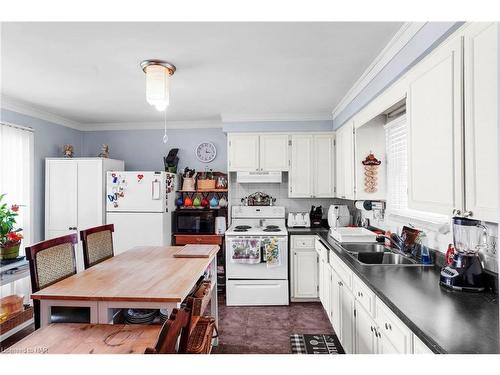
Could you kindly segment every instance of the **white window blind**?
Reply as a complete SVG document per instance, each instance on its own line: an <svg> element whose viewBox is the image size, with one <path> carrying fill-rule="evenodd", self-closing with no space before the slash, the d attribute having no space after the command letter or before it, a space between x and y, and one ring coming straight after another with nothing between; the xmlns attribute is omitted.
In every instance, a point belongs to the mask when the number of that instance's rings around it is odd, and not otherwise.
<svg viewBox="0 0 500 375"><path fill-rule="evenodd" d="M24 253L24 247L32 243L32 193L33 185L32 181L33 161L33 132L29 129L18 127L8 124L0 123L0 193L6 193L4 200L9 206L16 204L20 206L19 215L16 220L16 226L22 228L23 239L21 252Z"/></svg>
<svg viewBox="0 0 500 375"><path fill-rule="evenodd" d="M419 227L426 228L430 228L429 225L435 224L439 227L448 222L448 216L410 209L408 206L408 155L407 140L408 136L406 115L402 115L385 125L386 141L387 167L387 211L393 218L406 223L410 222Z"/></svg>
<svg viewBox="0 0 500 375"><path fill-rule="evenodd" d="M387 210L391 212L399 212L408 208L408 198L407 193L408 187L407 182L408 178L407 149L407 131L406 116L404 115L386 124L385 128L386 138L387 170Z"/></svg>

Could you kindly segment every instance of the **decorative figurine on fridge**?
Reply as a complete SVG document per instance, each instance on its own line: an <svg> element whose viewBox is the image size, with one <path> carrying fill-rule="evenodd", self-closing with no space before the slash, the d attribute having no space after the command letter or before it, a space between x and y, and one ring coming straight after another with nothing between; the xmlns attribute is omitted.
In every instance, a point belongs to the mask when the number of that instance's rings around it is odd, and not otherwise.
<svg viewBox="0 0 500 375"><path fill-rule="evenodd" d="M101 148L101 152L99 153L98 157L105 158L109 158L109 145L106 144L102 144Z"/></svg>
<svg viewBox="0 0 500 375"><path fill-rule="evenodd" d="M63 153L64 157L71 158L72 158L74 153L73 146L74 145L68 144L64 145L63 146Z"/></svg>
<svg viewBox="0 0 500 375"><path fill-rule="evenodd" d="M376 158L372 152L370 152L366 159L362 161L365 171L364 175L365 175L364 191L368 193L375 193L377 190L378 178L377 176L378 172L378 168L381 163L381 161Z"/></svg>

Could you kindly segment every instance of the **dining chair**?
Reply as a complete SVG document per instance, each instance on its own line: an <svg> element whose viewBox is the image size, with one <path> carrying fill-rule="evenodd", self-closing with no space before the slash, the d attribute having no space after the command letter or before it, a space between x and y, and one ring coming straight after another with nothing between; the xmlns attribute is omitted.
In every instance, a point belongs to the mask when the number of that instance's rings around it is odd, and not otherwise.
<svg viewBox="0 0 500 375"><path fill-rule="evenodd" d="M77 244L77 234L68 235L40 242L36 244L26 247L26 257L29 262L32 293L35 293L44 288L73 275L76 274L75 243ZM51 310L51 321L55 323L63 322L66 323L90 323L90 310L87 308L75 307L53 306ZM40 328L40 301L33 299L35 318L35 329Z"/></svg>
<svg viewBox="0 0 500 375"><path fill-rule="evenodd" d="M83 245L84 265L85 269L89 268L109 258L113 257L113 241L112 234L114 231L114 225L111 224L104 225L95 227L80 231L80 238Z"/></svg>
<svg viewBox="0 0 500 375"><path fill-rule="evenodd" d="M163 325L160 331L157 342L153 348L149 347L145 349L145 354L170 354L181 353L181 351L177 349L177 344L179 337L187 328L190 318L190 310L186 308L179 308L181 309L174 308L167 321Z"/></svg>

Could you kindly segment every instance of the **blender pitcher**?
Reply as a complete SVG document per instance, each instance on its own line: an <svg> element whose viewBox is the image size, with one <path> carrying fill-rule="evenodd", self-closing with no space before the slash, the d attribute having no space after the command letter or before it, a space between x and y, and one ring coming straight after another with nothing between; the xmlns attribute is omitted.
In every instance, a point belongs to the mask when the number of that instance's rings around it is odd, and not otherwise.
<svg viewBox="0 0 500 375"><path fill-rule="evenodd" d="M479 250L487 246L487 241L488 231L487 227L477 220L467 218L455 217L453 219L453 238L456 251L469 254L477 254Z"/></svg>

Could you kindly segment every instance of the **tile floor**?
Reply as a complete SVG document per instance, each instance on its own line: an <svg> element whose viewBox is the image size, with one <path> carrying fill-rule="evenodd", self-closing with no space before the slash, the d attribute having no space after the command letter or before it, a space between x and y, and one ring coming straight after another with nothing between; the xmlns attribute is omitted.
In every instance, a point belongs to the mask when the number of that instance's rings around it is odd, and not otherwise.
<svg viewBox="0 0 500 375"><path fill-rule="evenodd" d="M211 353L224 354L290 354L289 336L294 333L301 334L334 334L333 329L320 303L292 303L288 306L269 306L229 307L220 301L219 306L219 346Z"/></svg>

